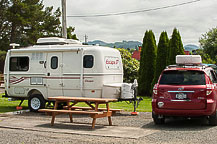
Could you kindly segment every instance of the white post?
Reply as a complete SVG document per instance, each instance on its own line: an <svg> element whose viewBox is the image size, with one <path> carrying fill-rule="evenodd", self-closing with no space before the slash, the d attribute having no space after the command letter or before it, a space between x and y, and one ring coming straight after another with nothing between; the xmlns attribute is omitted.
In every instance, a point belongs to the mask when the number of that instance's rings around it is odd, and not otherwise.
<svg viewBox="0 0 217 144"><path fill-rule="evenodd" d="M67 32L66 19L66 0L62 0L62 36L63 38L67 38Z"/></svg>
<svg viewBox="0 0 217 144"><path fill-rule="evenodd" d="M6 88L8 89L6 89L8 93L9 91L9 86L10 82L9 84L10 71L9 67L10 59L10 55L11 51L9 50L8 49L7 58L7 84Z"/></svg>
<svg viewBox="0 0 217 144"><path fill-rule="evenodd" d="M83 96L83 71L84 73L83 68L83 60L84 50L85 49L81 48L81 67L80 80L80 88L82 98Z"/></svg>

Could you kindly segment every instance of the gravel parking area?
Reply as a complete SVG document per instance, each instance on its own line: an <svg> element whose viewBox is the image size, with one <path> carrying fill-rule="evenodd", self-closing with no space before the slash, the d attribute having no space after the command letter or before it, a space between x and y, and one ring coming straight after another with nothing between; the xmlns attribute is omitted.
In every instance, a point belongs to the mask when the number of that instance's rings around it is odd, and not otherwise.
<svg viewBox="0 0 217 144"><path fill-rule="evenodd" d="M137 116L132 116L127 112L122 112L112 117L113 124L113 128L118 130L131 128L132 131L130 131L127 133L137 132L132 129L139 130L144 130L144 135L137 138L127 137L121 137L102 135L91 135L91 133L95 133L95 131L106 128L107 123L107 118L97 119L96 126L96 130L91 130L91 118L81 115L76 115L74 119L75 125L68 125L69 118L65 115L61 115L56 118L57 124L53 132L49 131L39 130L46 127L50 128L50 118L44 114L40 113L25 113L17 115L10 115L0 114L0 124L6 122L5 126L0 126L0 143L13 143L17 144L24 143L74 143L78 144L85 143L91 144L102 143L119 143L123 144L130 143L185 143L216 143L217 141L216 132L217 134L217 127L208 126L206 119L171 119L167 120L165 125L157 126L152 122L151 113L141 113ZM16 128L11 125L17 125L21 127L24 127L30 123L37 125L37 121L39 123L45 123L40 127L29 129ZM61 132L62 128L68 131L76 131L76 130L89 133L90 134L86 134ZM19 123L19 121L26 122L24 123ZM17 120L12 123L14 119ZM108 132L111 132L111 128ZM83 125L76 125L81 124Z"/></svg>

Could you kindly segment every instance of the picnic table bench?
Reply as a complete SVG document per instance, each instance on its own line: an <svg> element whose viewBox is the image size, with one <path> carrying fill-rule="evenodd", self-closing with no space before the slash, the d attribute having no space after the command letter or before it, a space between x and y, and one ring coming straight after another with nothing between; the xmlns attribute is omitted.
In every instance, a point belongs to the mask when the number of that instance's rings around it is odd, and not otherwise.
<svg viewBox="0 0 217 144"><path fill-rule="evenodd" d="M49 97L48 100L53 101L55 101L54 109L41 109L38 111L43 112L49 113L52 115L51 124L53 127L56 115L65 113L68 114L69 114L70 122L73 122L72 115L73 114L89 114L91 118L93 118L92 124L92 128L95 128L95 123L97 118L108 117L108 121L110 126L112 125L112 119L111 121L112 112L114 113L117 111L122 111L119 109L110 109L109 106L109 102L113 102L117 101L117 99L113 99L95 98L75 97L67 97L60 96L56 97ZM90 107L81 107L73 106L80 102L84 102ZM65 109L57 109L59 103L63 103L61 102L66 102L67 104L68 105L63 108ZM105 104L106 106L106 108L99 108L100 103L101 104ZM71 103L72 101L72 105Z"/></svg>

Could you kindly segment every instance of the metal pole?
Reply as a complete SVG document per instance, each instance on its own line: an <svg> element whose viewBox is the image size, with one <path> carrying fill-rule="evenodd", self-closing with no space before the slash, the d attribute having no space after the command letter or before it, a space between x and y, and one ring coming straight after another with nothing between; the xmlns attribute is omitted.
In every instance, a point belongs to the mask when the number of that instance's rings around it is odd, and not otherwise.
<svg viewBox="0 0 217 144"><path fill-rule="evenodd" d="M87 37L86 33L84 37L85 39L85 44L87 44L88 35Z"/></svg>
<svg viewBox="0 0 217 144"><path fill-rule="evenodd" d="M63 38L67 38L67 32L66 19L66 0L62 0L62 36Z"/></svg>

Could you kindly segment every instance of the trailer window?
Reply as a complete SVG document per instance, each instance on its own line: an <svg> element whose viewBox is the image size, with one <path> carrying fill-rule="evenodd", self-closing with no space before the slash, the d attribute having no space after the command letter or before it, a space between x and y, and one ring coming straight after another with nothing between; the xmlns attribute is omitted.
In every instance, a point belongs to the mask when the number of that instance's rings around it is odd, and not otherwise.
<svg viewBox="0 0 217 144"><path fill-rule="evenodd" d="M28 71L29 67L29 58L27 57L11 57L10 60L10 68L9 66L10 71Z"/></svg>
<svg viewBox="0 0 217 144"><path fill-rule="evenodd" d="M53 56L51 59L51 68L53 69L57 69L58 67L58 57L57 56Z"/></svg>
<svg viewBox="0 0 217 144"><path fill-rule="evenodd" d="M94 57L91 55L85 55L83 59L83 67L86 68L92 68L94 64Z"/></svg>

